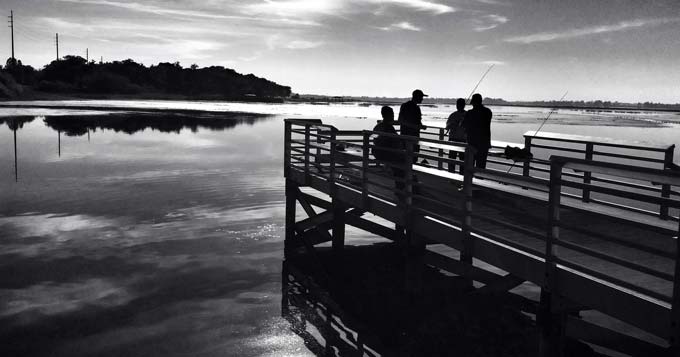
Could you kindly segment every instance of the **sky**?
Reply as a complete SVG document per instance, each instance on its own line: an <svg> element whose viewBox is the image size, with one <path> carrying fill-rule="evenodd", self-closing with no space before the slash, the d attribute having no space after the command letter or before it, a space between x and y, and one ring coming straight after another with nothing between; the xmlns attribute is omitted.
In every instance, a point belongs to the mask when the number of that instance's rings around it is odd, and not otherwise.
<svg viewBox="0 0 680 357"><path fill-rule="evenodd" d="M680 0L260 0L0 0L0 14L15 14L15 55L25 63L40 68L56 58L55 33L59 33L60 53L84 56L87 47L92 58L110 61L131 58L146 65L178 61L183 65L224 66L245 74L251 73L292 87L293 92L307 94L387 96L407 97L415 87L434 97L466 97L491 64L496 64L477 90L485 96L510 100L558 100L567 92L566 100L596 100L680 103ZM0 58L10 58L10 28L3 25L0 29Z"/></svg>

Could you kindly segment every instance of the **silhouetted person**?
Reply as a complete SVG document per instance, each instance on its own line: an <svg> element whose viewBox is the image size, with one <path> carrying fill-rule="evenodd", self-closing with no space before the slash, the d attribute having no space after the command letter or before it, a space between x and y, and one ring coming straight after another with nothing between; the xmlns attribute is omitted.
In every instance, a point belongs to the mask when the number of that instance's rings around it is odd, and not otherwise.
<svg viewBox="0 0 680 357"><path fill-rule="evenodd" d="M465 116L464 125L467 132L467 140L468 144L476 149L474 160L474 167L485 168L489 149L491 146L491 139L490 128L492 116L491 110L482 105L482 96L479 94L474 94L471 99L472 109L466 112Z"/></svg>
<svg viewBox="0 0 680 357"><path fill-rule="evenodd" d="M417 89L412 92L412 99L406 102L401 105L398 120L401 126L400 131L401 135L406 135L420 137L420 129L427 129L422 123L422 116L420 108L418 104L422 103L423 97L427 97L421 90ZM419 145L414 145L414 153L418 152L419 148ZM413 160L414 164L418 159L414 154Z"/></svg>
<svg viewBox="0 0 680 357"><path fill-rule="evenodd" d="M383 106L381 112L383 120L374 127L373 131L394 135L395 136L383 135L379 135L373 139L374 147L372 151L374 157L389 164L404 165L405 158L403 153L391 150L404 150L404 142L397 137L398 134L394 127L394 113L391 107ZM403 190L406 185L398 180L404 178L404 170L401 168L390 166L392 172L395 177L395 187L399 190Z"/></svg>
<svg viewBox="0 0 680 357"><path fill-rule="evenodd" d="M467 140L467 135L464 124L465 117L466 113L465 108L466 104L464 98L459 98L456 103L456 108L457 110L450 115L446 123L446 130L449 135L449 141L460 143L465 143ZM449 150L449 158L454 159L459 158L462 162L464 159L464 153L451 150ZM449 162L448 169L449 172L455 172L455 164ZM461 163L460 168L460 173L463 174L463 166Z"/></svg>

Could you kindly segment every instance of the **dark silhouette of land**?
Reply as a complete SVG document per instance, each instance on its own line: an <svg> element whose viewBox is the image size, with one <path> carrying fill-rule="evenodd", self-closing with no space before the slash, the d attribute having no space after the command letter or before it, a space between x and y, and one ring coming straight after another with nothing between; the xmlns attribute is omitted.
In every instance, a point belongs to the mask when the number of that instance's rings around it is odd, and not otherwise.
<svg viewBox="0 0 680 357"><path fill-rule="evenodd" d="M0 70L0 99L55 99L55 95L78 97L98 97L117 96L159 98L191 98L233 100L278 101L291 95L291 88L251 74L243 75L233 70L219 66L199 68L196 64L184 69L179 63L161 63L147 67L130 59L119 61L97 63L78 56L66 56L61 59L53 61L40 70L24 64L19 60L8 59L5 67Z"/></svg>
<svg viewBox="0 0 680 357"><path fill-rule="evenodd" d="M596 100L586 101L570 101L566 100L556 101L510 101L500 98L484 97L485 105L494 106L511 106L530 107L553 108L617 111L617 110L634 111L642 110L647 111L668 111L675 112L680 111L680 103L662 103L646 101L647 102L629 103L625 102ZM411 98L399 97L344 96L333 96L309 94L295 94L288 100L293 101L317 103L328 103L361 102L367 105L398 105ZM447 104L454 105L458 98L434 97L423 99L421 106L429 106L441 104Z"/></svg>

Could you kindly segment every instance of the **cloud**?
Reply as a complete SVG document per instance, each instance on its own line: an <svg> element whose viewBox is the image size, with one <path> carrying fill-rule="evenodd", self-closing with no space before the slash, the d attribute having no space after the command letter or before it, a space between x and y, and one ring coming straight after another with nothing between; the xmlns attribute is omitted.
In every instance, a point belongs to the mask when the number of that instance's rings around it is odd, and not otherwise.
<svg viewBox="0 0 680 357"><path fill-rule="evenodd" d="M280 48L288 49L293 50L299 50L310 49L322 46L326 43L322 41L313 41L298 39L293 39L287 38L281 34L275 34L266 38L266 45L269 50L274 50Z"/></svg>
<svg viewBox="0 0 680 357"><path fill-rule="evenodd" d="M323 15L340 15L355 12L363 5L396 6L422 12L428 12L437 15L454 12L454 8L448 5L426 0L322 0L264 0L257 3L245 5L243 9L245 13L256 14L267 14L297 18L305 18L310 16Z"/></svg>
<svg viewBox="0 0 680 357"><path fill-rule="evenodd" d="M504 16L494 14L490 14L474 20L475 26L474 31L481 32L493 29L499 26L508 22L508 18Z"/></svg>
<svg viewBox="0 0 680 357"><path fill-rule="evenodd" d="M424 12L429 12L438 15L455 12L455 8L448 5L424 0L364 0L376 4L387 5L391 4L413 9L414 10Z"/></svg>
<svg viewBox="0 0 680 357"><path fill-rule="evenodd" d="M385 31L400 30L417 31L421 31L421 28L418 27L408 22L404 21L405 22L396 23L386 27L378 27L378 29Z"/></svg>
<svg viewBox="0 0 680 357"><path fill-rule="evenodd" d="M219 13L215 13L192 10L176 9L132 2L122 2L107 0L60 0L58 1L82 4L97 5L116 7L132 11L167 16L172 16L188 18L199 18L221 20L238 20L258 22L273 23L282 25L305 26L320 26L317 22L285 18L278 18L256 17L237 15L227 15Z"/></svg>
<svg viewBox="0 0 680 357"><path fill-rule="evenodd" d="M561 32L542 32L529 35L507 38L503 41L513 43L529 44L539 42L547 42L582 37L597 34L616 32L645 27L650 26L657 26L680 21L680 18L658 18L656 19L640 19L624 21L611 25L604 25L589 27L572 29Z"/></svg>
<svg viewBox="0 0 680 357"><path fill-rule="evenodd" d="M315 41L297 40L296 40L288 42L285 46L285 48L290 49L309 49L319 47L323 45L325 43L322 41Z"/></svg>
<svg viewBox="0 0 680 357"><path fill-rule="evenodd" d="M331 14L340 11L344 5L341 1L335 0L327 0L323 1L319 0L289 0L285 1L281 0L277 1L270 0L266 0L263 2L257 3L244 6L245 12L263 14L261 13L272 14L282 16L294 16L292 17L303 16L309 14Z"/></svg>

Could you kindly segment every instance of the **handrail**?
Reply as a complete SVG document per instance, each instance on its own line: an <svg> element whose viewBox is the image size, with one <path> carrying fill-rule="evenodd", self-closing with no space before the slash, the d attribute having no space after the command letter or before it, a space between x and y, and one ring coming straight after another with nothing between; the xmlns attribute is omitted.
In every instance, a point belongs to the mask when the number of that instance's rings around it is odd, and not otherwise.
<svg viewBox="0 0 680 357"><path fill-rule="evenodd" d="M628 141L623 140L599 137L584 136L580 135L543 132L536 134L535 131L527 131L524 135L524 137L541 140L549 140L574 143L586 144L591 143L600 146L605 146L643 150L648 151L665 152L676 145L665 145L651 144L641 145Z"/></svg>
<svg viewBox="0 0 680 357"><path fill-rule="evenodd" d="M588 160L554 155L549 158L551 162L562 164L564 168L569 168L582 171L595 172L618 177L624 177L644 181L675 186L680 186L680 172L620 164L616 163Z"/></svg>

